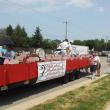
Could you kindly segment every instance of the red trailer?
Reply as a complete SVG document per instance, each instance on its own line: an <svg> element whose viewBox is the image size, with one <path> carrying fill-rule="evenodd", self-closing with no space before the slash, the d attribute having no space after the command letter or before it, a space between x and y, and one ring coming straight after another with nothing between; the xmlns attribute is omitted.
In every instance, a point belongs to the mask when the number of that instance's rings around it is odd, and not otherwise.
<svg viewBox="0 0 110 110"><path fill-rule="evenodd" d="M48 61L38 62L30 63L20 64L0 65L0 91L7 90L10 86L19 84L23 85L25 84L38 83L49 80L62 77L61 78L64 80L65 83L69 81L74 79L74 71L84 68L86 68L90 66L90 61L88 57L84 57L80 58L71 58L66 60L56 61Z"/></svg>

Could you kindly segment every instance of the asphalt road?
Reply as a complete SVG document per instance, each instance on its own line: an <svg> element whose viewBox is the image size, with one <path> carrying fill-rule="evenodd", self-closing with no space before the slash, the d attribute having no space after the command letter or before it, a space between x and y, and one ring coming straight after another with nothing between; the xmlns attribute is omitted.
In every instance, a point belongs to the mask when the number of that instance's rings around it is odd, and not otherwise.
<svg viewBox="0 0 110 110"><path fill-rule="evenodd" d="M69 86L77 84L82 82L83 81L87 80L87 79L91 77L87 76L82 78L81 79L70 82L67 84L62 84L60 80L56 79L58 80L54 80L46 82L45 82L38 84L30 86L26 86L17 88L10 90L7 92L1 93L0 96L0 110L3 110L14 105L21 104L19 103L26 102L28 100L35 99L33 98L38 98L42 96L57 90L68 87ZM106 58L102 57L104 58L101 58L102 66L101 70L101 74L108 73L110 72L110 67L106 61Z"/></svg>

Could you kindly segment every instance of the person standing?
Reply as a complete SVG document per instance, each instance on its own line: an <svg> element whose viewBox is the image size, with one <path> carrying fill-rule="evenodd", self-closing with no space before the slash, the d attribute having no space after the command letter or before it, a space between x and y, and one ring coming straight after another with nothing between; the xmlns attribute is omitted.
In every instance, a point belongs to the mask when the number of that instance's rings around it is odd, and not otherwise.
<svg viewBox="0 0 110 110"><path fill-rule="evenodd" d="M15 52L14 52L12 47L10 45L7 49L7 51L4 55L5 58L11 60L9 59L13 59L15 56Z"/></svg>
<svg viewBox="0 0 110 110"><path fill-rule="evenodd" d="M100 76L100 74L101 62L99 57L97 53L96 54L95 59L97 62L97 69L96 67L97 74L95 75Z"/></svg>
<svg viewBox="0 0 110 110"><path fill-rule="evenodd" d="M71 45L68 41L68 39L66 39L61 43L60 43L56 51L59 51L60 54L65 56L66 55L70 54L71 53L70 50L71 52L70 46L71 48L70 44Z"/></svg>
<svg viewBox="0 0 110 110"><path fill-rule="evenodd" d="M97 66L96 54L94 53L91 57L90 59L91 61L90 71L92 75L92 80L95 79Z"/></svg>

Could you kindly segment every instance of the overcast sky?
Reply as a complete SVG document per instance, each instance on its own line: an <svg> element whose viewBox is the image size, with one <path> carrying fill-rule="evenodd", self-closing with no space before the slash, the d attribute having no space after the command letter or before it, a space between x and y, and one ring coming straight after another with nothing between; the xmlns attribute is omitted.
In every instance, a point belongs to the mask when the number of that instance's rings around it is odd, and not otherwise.
<svg viewBox="0 0 110 110"><path fill-rule="evenodd" d="M106 38L106 36L110 36L110 0L0 0L0 28L4 28L10 24L14 27L18 24L25 27L29 35L33 34L36 26L40 26L42 34L47 38L56 39L61 39L61 40L65 38L65 25L64 21L66 20L69 22L68 27L68 38L69 40L80 39L87 39L102 38Z"/></svg>

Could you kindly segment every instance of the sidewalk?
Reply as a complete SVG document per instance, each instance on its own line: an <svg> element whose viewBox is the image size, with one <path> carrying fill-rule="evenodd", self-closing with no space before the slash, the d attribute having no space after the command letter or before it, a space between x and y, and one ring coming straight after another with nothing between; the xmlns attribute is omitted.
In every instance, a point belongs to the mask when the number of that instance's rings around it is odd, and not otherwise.
<svg viewBox="0 0 110 110"><path fill-rule="evenodd" d="M72 91L83 86L87 86L93 82L102 78L108 75L109 74L105 74L101 75L100 77L98 77L94 80L88 79L81 82L77 84L71 86L71 85L66 87L62 89L57 90L47 94L43 95L38 98L36 98L29 100L26 101L13 106L5 109L6 110L25 110L30 108L36 105L40 104L44 102L52 99L58 97L56 96L62 95L67 92Z"/></svg>
<svg viewBox="0 0 110 110"><path fill-rule="evenodd" d="M110 110L110 103L109 101L106 105L104 110Z"/></svg>

